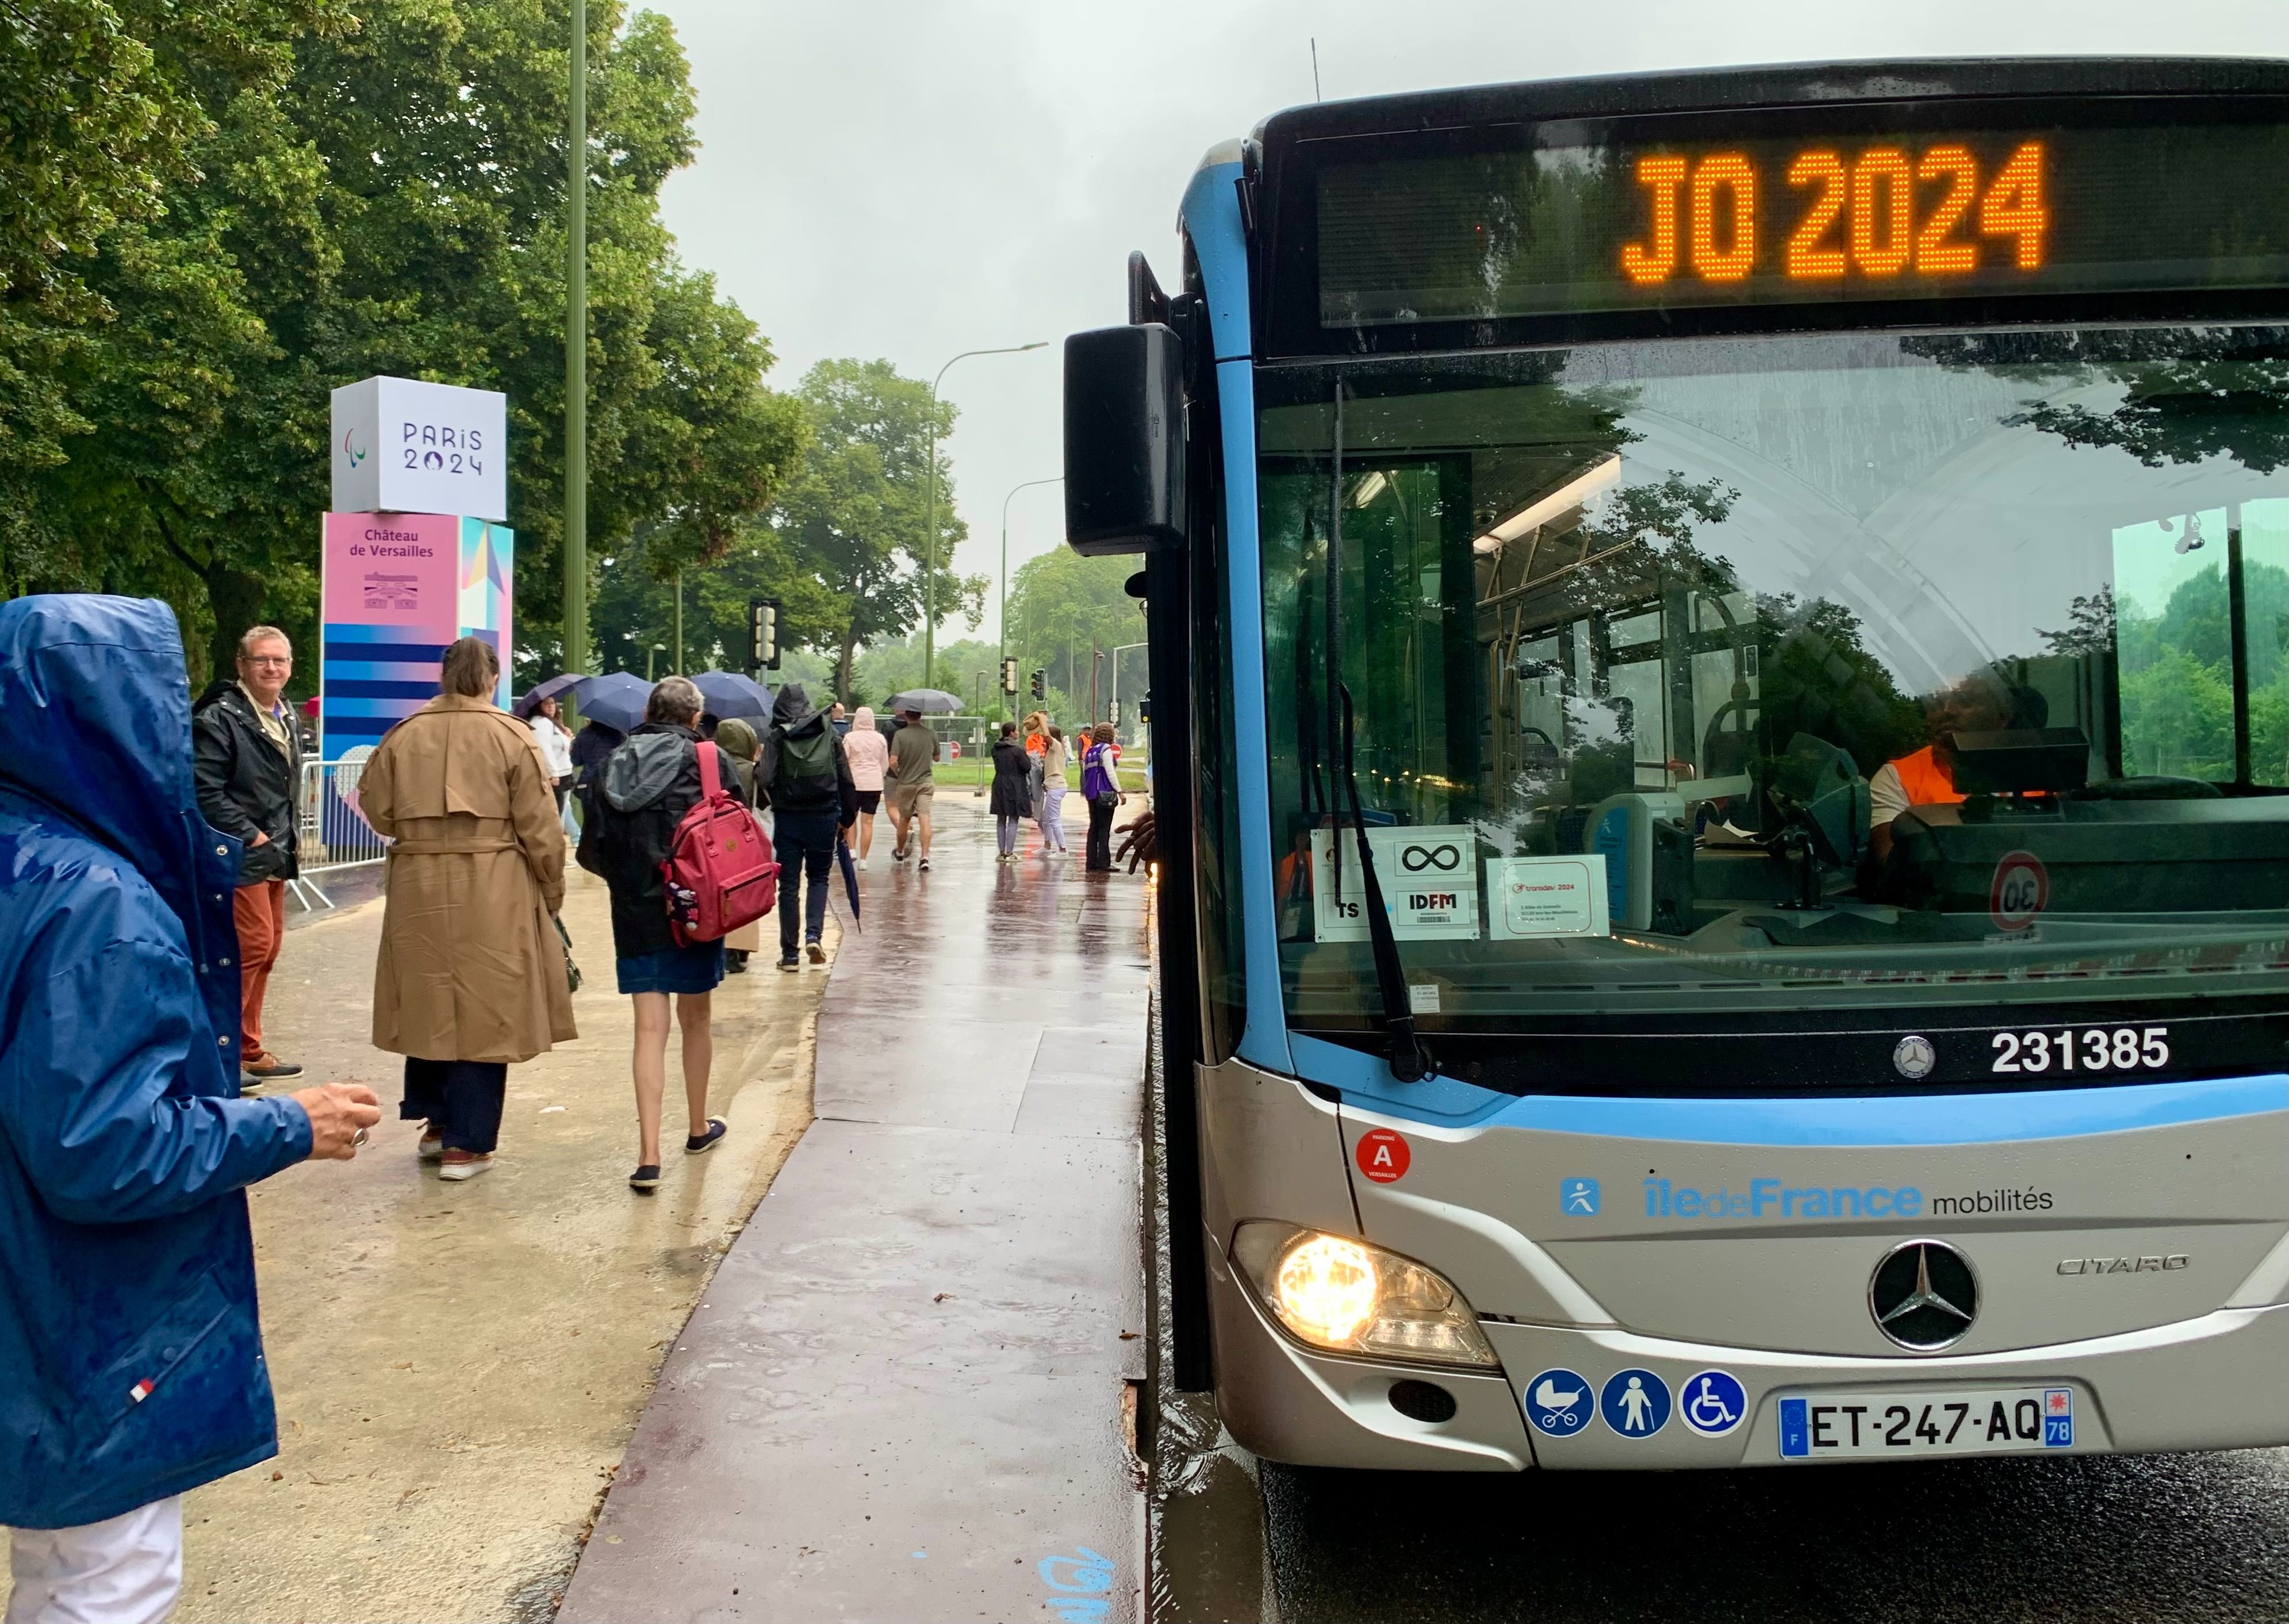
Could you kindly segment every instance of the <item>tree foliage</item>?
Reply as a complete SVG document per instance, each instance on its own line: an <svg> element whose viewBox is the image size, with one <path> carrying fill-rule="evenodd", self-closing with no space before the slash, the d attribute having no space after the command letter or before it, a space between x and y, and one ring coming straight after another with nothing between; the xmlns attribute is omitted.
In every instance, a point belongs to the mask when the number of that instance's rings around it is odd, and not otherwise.
<svg viewBox="0 0 2289 1624"><path fill-rule="evenodd" d="M769 521L792 562L783 638L833 655L837 694L850 695L856 650L884 640L901 640L924 619L926 561L929 558L931 435L942 445L957 416L951 403L933 401L927 385L898 374L888 362L835 359L813 365L795 393L809 429L808 449ZM974 630L982 616L988 577L956 575L950 561L968 529L954 510L951 461L941 449L937 455L935 605L939 617L958 612Z"/></svg>
<svg viewBox="0 0 2289 1624"><path fill-rule="evenodd" d="M1026 562L1013 576L1009 602L1009 646L1025 671L1046 669L1049 684L1076 708L1086 708L1091 688L1092 654L1146 640L1139 601L1127 595L1126 583L1141 561L1122 555L1086 558L1061 545ZM1101 712L1110 695L1110 672L1099 680L1097 695ZM1123 666L1133 681L1140 666Z"/></svg>
<svg viewBox="0 0 2289 1624"><path fill-rule="evenodd" d="M315 626L318 519L327 506L329 390L375 372L503 390L510 399L510 521L516 529L519 674L560 665L568 4L562 0L221 0L187 11L147 0L12 0L0 14L0 72L33 61L45 70L0 89L9 140L0 154L0 592L96 587L167 596L219 657L244 624L269 618L306 637ZM728 557L800 452L799 410L761 386L771 354L751 322L678 261L657 207L660 184L693 155L693 100L682 52L665 19L602 0L589 6L589 543L594 556L644 529L657 567L713 565ZM87 139L68 126L79 107L97 108Z"/></svg>

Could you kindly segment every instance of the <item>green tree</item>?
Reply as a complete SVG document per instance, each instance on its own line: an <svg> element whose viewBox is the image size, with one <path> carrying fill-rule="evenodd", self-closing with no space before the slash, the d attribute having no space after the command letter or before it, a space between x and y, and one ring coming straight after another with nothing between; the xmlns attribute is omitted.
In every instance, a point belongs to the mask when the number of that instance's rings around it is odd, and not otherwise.
<svg viewBox="0 0 2289 1624"><path fill-rule="evenodd" d="M517 529L519 678L560 665L565 0L359 0L355 21L317 7L221 0L196 16L166 10L168 39L223 42L169 80L189 109L154 117L178 152L153 166L150 198L91 213L82 281L100 315L39 354L38 381L69 409L49 454L0 456L0 512L38 515L40 535L0 528L0 591L84 587L155 592L176 602L219 660L244 624L271 618L306 639L315 625L317 517L327 506L328 390L375 371L506 391L510 402L510 521ZM655 568L714 568L730 558L801 450L800 410L760 386L771 354L751 322L678 261L657 208L659 185L693 154L693 102L683 55L665 20L602 0L590 6L590 545L651 532ZM0 418L28 422L7 377L8 340L0 336ZM151 45L163 67L183 47Z"/></svg>
<svg viewBox="0 0 2289 1624"><path fill-rule="evenodd" d="M1137 570L1137 560L1116 556L1086 558L1062 545L1027 561L1014 574L1009 601L1009 643L1024 673L1044 668L1053 687L1084 705L1091 691L1092 652L1145 641L1139 601L1127 595L1126 582ZM1109 676L1099 682L1100 708L1109 695ZM1019 708L1028 708L1024 695Z"/></svg>
<svg viewBox="0 0 2289 1624"><path fill-rule="evenodd" d="M789 596L786 637L834 656L836 693L850 695L856 652L883 639L901 639L923 618L931 423L941 443L953 428L956 410L947 402L932 402L926 385L898 374L887 362L840 359L815 364L796 391L810 427L809 448L770 519L800 570L818 590ZM956 575L950 561L968 529L954 511L951 460L941 450L937 454L936 604L939 614L961 613L973 630L982 617L987 577Z"/></svg>

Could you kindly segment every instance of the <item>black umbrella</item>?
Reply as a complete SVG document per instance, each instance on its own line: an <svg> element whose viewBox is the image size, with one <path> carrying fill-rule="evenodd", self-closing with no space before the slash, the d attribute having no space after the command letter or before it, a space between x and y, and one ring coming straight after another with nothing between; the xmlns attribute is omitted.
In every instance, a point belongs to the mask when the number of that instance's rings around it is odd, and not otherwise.
<svg viewBox="0 0 2289 1624"><path fill-rule="evenodd" d="M912 711L923 713L959 713L962 704L958 697L946 691L924 688L902 691L893 696L888 703L888 708L893 712Z"/></svg>
<svg viewBox="0 0 2289 1624"><path fill-rule="evenodd" d="M847 843L838 830L837 841L837 859L850 905L853 928L864 931L860 922L861 907L859 888L853 857Z"/></svg>
<svg viewBox="0 0 2289 1624"><path fill-rule="evenodd" d="M769 716L773 700L769 690L742 673L717 671L701 673L691 679L704 697L706 712L720 720L732 719L758 719Z"/></svg>
<svg viewBox="0 0 2289 1624"><path fill-rule="evenodd" d="M522 719L529 720L536 713L538 705L545 699L559 697L586 679L576 673L563 673L546 680L515 700L512 712Z"/></svg>
<svg viewBox="0 0 2289 1624"><path fill-rule="evenodd" d="M581 679L575 692L583 716L626 734L642 723L653 685L624 672Z"/></svg>

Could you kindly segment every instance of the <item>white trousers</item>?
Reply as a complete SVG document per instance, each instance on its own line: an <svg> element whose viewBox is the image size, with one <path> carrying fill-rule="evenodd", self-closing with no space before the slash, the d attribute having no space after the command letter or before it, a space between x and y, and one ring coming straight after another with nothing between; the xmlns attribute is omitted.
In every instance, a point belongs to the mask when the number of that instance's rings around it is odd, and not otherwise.
<svg viewBox="0 0 2289 1624"><path fill-rule="evenodd" d="M4 1624L164 1624L177 1600L182 1576L182 1500L178 1494L102 1522L57 1530L14 1530L11 1564L13 1588Z"/></svg>

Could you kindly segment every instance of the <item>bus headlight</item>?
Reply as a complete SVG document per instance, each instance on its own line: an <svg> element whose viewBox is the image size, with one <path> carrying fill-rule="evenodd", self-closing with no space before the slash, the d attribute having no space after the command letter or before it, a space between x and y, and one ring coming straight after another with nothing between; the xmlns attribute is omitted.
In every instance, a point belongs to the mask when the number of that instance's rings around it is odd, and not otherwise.
<svg viewBox="0 0 2289 1624"><path fill-rule="evenodd" d="M1281 1222L1258 1221L1240 1225L1232 1245L1232 1259L1288 1333L1310 1346L1338 1353L1438 1364L1490 1366L1498 1363L1468 1303L1448 1280L1425 1266L1366 1242Z"/></svg>

